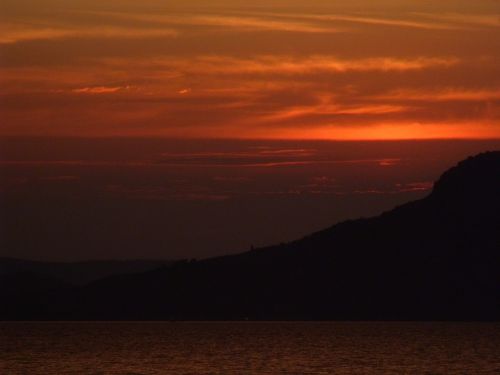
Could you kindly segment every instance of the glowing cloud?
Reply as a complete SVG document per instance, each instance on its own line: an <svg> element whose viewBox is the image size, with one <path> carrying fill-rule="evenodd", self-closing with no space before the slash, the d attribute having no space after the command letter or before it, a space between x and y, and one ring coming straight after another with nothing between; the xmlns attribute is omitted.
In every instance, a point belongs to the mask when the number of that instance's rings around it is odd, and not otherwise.
<svg viewBox="0 0 500 375"><path fill-rule="evenodd" d="M0 44L12 44L20 42L43 40L78 38L96 39L109 38L121 38L134 39L150 37L174 37L178 35L178 31L171 29L140 29L106 26L89 28L85 29L79 28L70 28L62 26L56 27L42 27L24 26L17 24L4 24L0 29Z"/></svg>
<svg viewBox="0 0 500 375"><path fill-rule="evenodd" d="M96 87L87 87L75 89L71 90L72 92L82 94L103 94L114 93L126 88L122 87L114 87L98 86Z"/></svg>

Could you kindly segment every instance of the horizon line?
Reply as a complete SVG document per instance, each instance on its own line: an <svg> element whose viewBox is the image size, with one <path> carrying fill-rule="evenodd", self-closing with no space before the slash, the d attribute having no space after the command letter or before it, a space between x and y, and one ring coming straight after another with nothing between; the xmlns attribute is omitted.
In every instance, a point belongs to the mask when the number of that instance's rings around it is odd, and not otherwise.
<svg viewBox="0 0 500 375"><path fill-rule="evenodd" d="M500 136L496 137L441 137L401 138L360 138L356 139L350 138L301 138L257 137L193 137L145 135L0 135L0 140L19 139L71 139L94 140L129 139L144 140L163 140L186 141L277 141L290 142L294 141L309 142L416 142L427 141L431 142L438 141L500 141Z"/></svg>

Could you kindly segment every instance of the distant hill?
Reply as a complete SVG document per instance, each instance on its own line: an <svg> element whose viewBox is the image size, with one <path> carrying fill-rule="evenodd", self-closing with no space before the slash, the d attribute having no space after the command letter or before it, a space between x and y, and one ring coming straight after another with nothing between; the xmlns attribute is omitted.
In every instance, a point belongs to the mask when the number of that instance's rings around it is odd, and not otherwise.
<svg viewBox="0 0 500 375"><path fill-rule="evenodd" d="M59 280L64 283L75 285L83 285L93 281L113 275L119 274L143 272L173 263L170 261L150 260L96 261L72 262L46 262L25 260L10 258L0 257L0 276L4 275L27 274L34 274Z"/></svg>
<svg viewBox="0 0 500 375"><path fill-rule="evenodd" d="M237 255L187 262L177 262L167 267L146 272L101 279L80 287L53 289L33 295L11 297L0 309L0 317L4 319L142 319L297 319L388 320L500 320L500 152L488 152L469 158L443 174L428 197L400 206L377 217L344 222L290 243L258 249Z"/></svg>

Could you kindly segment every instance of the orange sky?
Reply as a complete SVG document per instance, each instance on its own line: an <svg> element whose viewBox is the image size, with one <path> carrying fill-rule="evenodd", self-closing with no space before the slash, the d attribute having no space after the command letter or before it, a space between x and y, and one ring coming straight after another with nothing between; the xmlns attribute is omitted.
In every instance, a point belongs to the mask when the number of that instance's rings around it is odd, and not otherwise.
<svg viewBox="0 0 500 375"><path fill-rule="evenodd" d="M500 138L500 2L487 0L471 1L451 0L438 2L390 0L380 1L237 1L147 0L143 1L49 0L3 0L0 6L0 135L87 136L155 136L178 137L368 139L469 138Z"/></svg>

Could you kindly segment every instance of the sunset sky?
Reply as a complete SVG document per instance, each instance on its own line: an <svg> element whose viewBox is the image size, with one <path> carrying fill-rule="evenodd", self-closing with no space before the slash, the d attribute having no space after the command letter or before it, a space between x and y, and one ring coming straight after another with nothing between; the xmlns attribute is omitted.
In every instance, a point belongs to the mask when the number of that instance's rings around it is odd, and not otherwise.
<svg viewBox="0 0 500 375"><path fill-rule="evenodd" d="M494 0L465 1L457 0L433 1L409 0L355 1L210 1L176 0L172 1L84 0L3 0L1 5L0 60L2 135L151 136L248 138L353 139L476 138L500 137L500 3Z"/></svg>
<svg viewBox="0 0 500 375"><path fill-rule="evenodd" d="M428 193L439 174L465 156L500 146L500 2L496 0L353 0L347 1L307 0L213 0L134 1L124 0L1 0L0 7L0 185L2 255L42 259L75 259L149 257L164 258L217 255L293 239L345 219L374 214Z"/></svg>

